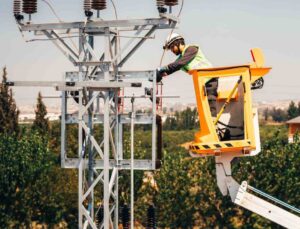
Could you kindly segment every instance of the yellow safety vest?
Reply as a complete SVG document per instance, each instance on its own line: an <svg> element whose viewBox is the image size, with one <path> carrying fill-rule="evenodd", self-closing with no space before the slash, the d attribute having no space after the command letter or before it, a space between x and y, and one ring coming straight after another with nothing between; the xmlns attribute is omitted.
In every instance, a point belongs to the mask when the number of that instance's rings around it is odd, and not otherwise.
<svg viewBox="0 0 300 229"><path fill-rule="evenodd" d="M186 72L187 72L191 70L204 68L208 68L212 67L212 65L207 59L199 47L200 46L194 45L186 45L182 53L179 57L178 59L179 59L183 56L185 52L190 46L194 46L198 48L198 52L194 58L187 64L180 69Z"/></svg>

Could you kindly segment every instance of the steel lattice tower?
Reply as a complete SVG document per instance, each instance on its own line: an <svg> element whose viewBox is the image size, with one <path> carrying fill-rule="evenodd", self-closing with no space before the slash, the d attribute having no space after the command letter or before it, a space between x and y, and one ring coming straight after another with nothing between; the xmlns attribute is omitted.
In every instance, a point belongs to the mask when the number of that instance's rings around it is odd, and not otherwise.
<svg viewBox="0 0 300 229"><path fill-rule="evenodd" d="M124 71L120 70L149 37L157 30L174 28L179 20L172 15L161 13L158 18L123 20L102 20L90 18L86 21L65 23L47 23L39 24L23 22L18 10L16 19L21 32L32 32L36 35L42 35L54 44L78 70L74 72L66 72L64 81L20 81L8 82L12 86L26 86L53 87L62 93L61 118L61 168L78 169L78 196L79 228L118 228L119 191L118 182L120 170L137 170L155 170L157 163L157 126L157 120L156 103L152 103L152 114L134 114L134 95L132 99L132 108L130 113L126 113L119 109L119 101L123 99L119 92L126 87L140 87L143 80L153 79L152 90L156 92L155 71ZM152 151L151 158L141 160L124 158L123 139L123 127L126 123L131 125L131 152L133 156L134 124L141 124L152 125ZM76 124L78 128L78 148L77 157L68 155L69 148L67 137L69 133L67 126L71 124ZM121 46L120 42L122 29L133 32L133 37ZM94 44L97 39L103 41L103 54L94 48ZM71 45L68 38L70 32L77 35L76 48ZM77 104L77 112L70 113L69 108L70 100L75 100ZM95 129L97 125L101 126L100 140L95 136ZM96 199L95 192L102 193L102 199ZM152 101L156 101L156 94L152 93ZM140 96L140 99L149 99L149 96ZM100 206L95 205L99 202Z"/></svg>

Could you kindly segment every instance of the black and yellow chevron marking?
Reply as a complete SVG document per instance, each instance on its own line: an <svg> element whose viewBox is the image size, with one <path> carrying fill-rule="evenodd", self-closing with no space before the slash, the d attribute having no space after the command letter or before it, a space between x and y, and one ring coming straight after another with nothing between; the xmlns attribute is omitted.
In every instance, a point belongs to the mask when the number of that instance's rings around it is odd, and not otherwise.
<svg viewBox="0 0 300 229"><path fill-rule="evenodd" d="M248 149L254 149L255 147L255 145L251 145L251 141L247 140L237 140L233 141L216 142L210 143L193 143L189 145L189 149L191 152L198 153L210 153L215 151L218 152L227 152L231 149L233 153L235 150Z"/></svg>

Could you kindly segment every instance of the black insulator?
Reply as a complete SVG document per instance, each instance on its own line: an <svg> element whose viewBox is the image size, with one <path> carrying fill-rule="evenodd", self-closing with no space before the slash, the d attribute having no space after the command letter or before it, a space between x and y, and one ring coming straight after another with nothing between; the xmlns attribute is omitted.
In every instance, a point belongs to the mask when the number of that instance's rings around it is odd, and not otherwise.
<svg viewBox="0 0 300 229"><path fill-rule="evenodd" d="M178 0L165 0L165 5L169 6L173 6L178 5Z"/></svg>
<svg viewBox="0 0 300 229"><path fill-rule="evenodd" d="M33 14L37 12L37 0L23 0L23 12L27 14Z"/></svg>
<svg viewBox="0 0 300 229"><path fill-rule="evenodd" d="M161 7L165 5L165 0L156 0L156 5L159 7Z"/></svg>
<svg viewBox="0 0 300 229"><path fill-rule="evenodd" d="M163 146L162 141L163 137L162 139L162 117L160 115L156 115L157 134L157 156L156 165L156 169L160 169L161 168L162 160L162 150Z"/></svg>
<svg viewBox="0 0 300 229"><path fill-rule="evenodd" d="M106 9L106 0L92 0L92 9L97 10L102 10Z"/></svg>
<svg viewBox="0 0 300 229"><path fill-rule="evenodd" d="M130 222L129 224L130 218L130 210L128 206L128 205L125 204L122 208L121 218L122 220L122 225L124 229L129 229L130 227Z"/></svg>
<svg viewBox="0 0 300 229"><path fill-rule="evenodd" d="M155 229L156 227L155 209L153 205L150 205L147 211L147 223L146 228L149 229Z"/></svg>
<svg viewBox="0 0 300 229"><path fill-rule="evenodd" d="M164 7L162 6L158 6L160 7L157 7L159 13L166 13L167 11L168 10Z"/></svg>
<svg viewBox="0 0 300 229"><path fill-rule="evenodd" d="M96 214L97 225L100 226L103 221L104 217L104 208L102 204Z"/></svg>
<svg viewBox="0 0 300 229"><path fill-rule="evenodd" d="M21 13L21 0L14 0L13 7L13 11L14 15L20 15Z"/></svg>

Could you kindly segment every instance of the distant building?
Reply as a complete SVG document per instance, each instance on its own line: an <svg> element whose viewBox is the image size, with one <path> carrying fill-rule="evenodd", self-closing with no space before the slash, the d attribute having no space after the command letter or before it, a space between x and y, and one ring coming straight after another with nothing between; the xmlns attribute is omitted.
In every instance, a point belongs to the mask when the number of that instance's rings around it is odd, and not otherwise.
<svg viewBox="0 0 300 229"><path fill-rule="evenodd" d="M25 123L29 124L33 123L33 122L35 119L35 114L33 113L21 113L19 116L19 123ZM55 121L60 119L60 114L58 113L49 113L45 116L50 120L48 121Z"/></svg>
<svg viewBox="0 0 300 229"><path fill-rule="evenodd" d="M287 122L287 123L289 127L288 139L289 143L293 143L294 135L294 134L299 133L300 135L300 116L297 117L288 121Z"/></svg>

